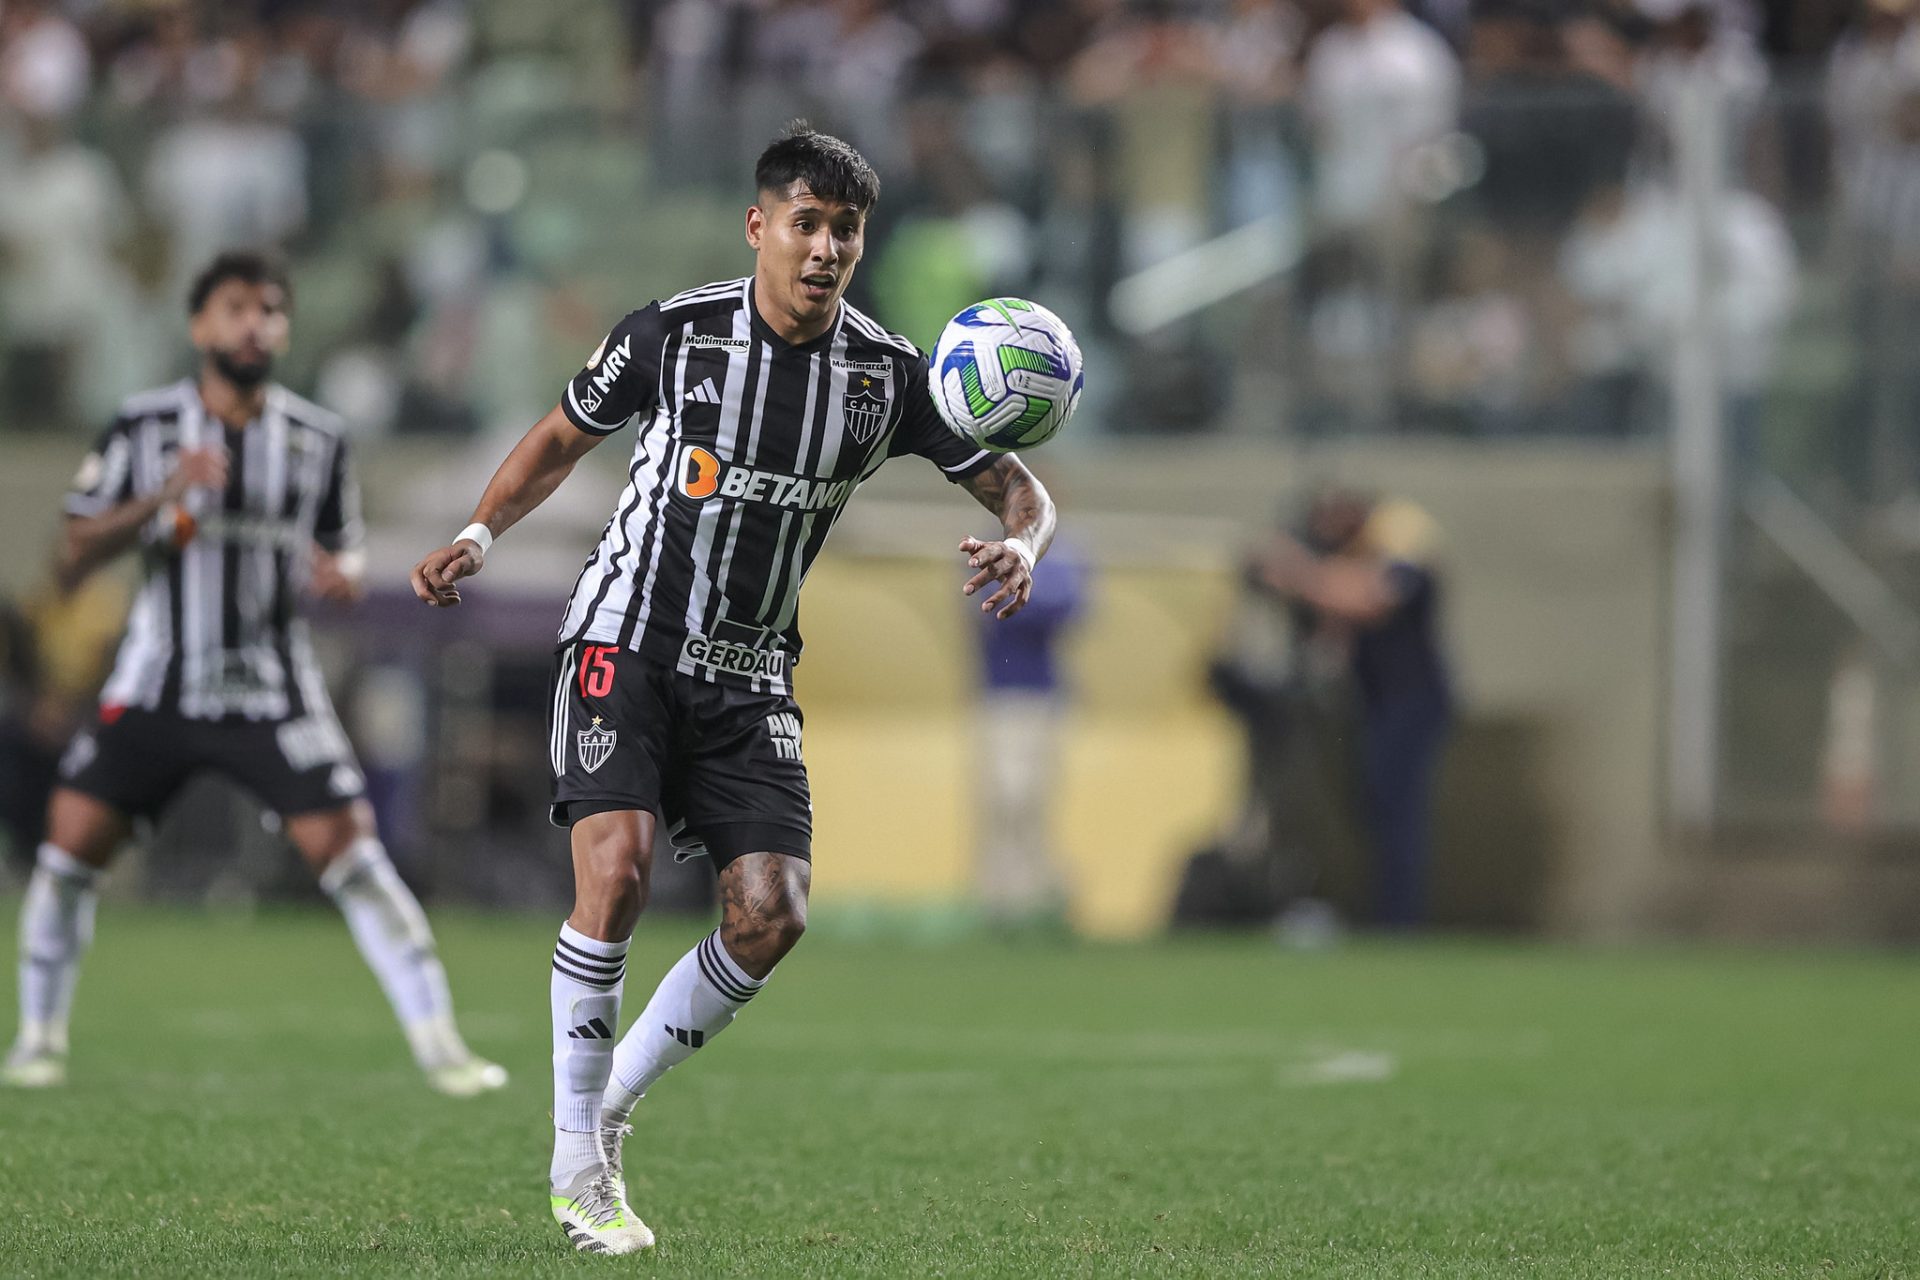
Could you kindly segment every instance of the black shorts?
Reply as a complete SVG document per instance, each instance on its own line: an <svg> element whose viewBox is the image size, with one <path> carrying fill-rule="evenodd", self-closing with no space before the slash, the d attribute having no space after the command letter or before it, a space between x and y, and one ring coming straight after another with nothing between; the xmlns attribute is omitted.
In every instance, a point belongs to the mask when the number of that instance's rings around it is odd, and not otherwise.
<svg viewBox="0 0 1920 1280"><path fill-rule="evenodd" d="M77 733L60 764L60 783L95 798L130 816L150 817L158 813L197 774L210 771L227 776L280 816L338 808L364 795L365 779L331 710L291 719L254 721L236 717L213 720L192 719L172 712L102 707L97 722Z"/></svg>
<svg viewBox="0 0 1920 1280"><path fill-rule="evenodd" d="M644 808L667 827L676 847L686 854L710 854L718 868L748 853L772 852L810 859L812 806L801 748L802 715L792 697L707 681L618 646L582 641L557 650L550 699L550 764L553 774L552 821L562 827L597 812Z"/></svg>

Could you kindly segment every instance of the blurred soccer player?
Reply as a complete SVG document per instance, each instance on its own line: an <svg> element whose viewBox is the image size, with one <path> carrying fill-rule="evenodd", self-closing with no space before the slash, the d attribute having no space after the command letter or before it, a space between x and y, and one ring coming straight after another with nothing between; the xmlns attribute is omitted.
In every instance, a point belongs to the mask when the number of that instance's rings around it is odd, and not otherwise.
<svg viewBox="0 0 1920 1280"><path fill-rule="evenodd" d="M278 267L260 255L228 252L209 265L190 290L191 338L202 359L198 377L130 398L84 462L66 503L67 521L57 572L68 585L130 548L141 551L143 577L112 674L102 692L97 722L77 735L65 755L22 911L20 934L21 1028L0 1077L15 1086L59 1085L65 1078L69 1014L80 961L94 931L95 880L125 839L132 818L155 815L200 771L224 773L282 817L287 834L337 905L402 1024L416 1060L435 1089L463 1097L503 1086L506 1072L471 1053L456 1030L447 983L424 913L387 859L356 762L334 713L295 603L303 590L330 601L357 598L362 559L359 499L336 418L268 380L273 361L289 341L288 286Z"/></svg>
<svg viewBox="0 0 1920 1280"><path fill-rule="evenodd" d="M843 302L880 184L867 162L845 143L797 125L760 156L745 231L757 261L752 277L706 285L627 314L497 471L462 535L423 559L412 574L416 595L433 606L459 603L458 581L481 571L492 540L541 503L599 440L639 418L628 487L575 585L560 629L551 700L552 820L570 827L577 898L551 958L555 1141L550 1170L552 1212L580 1250L621 1254L650 1246L654 1236L625 1203L621 1148L633 1107L659 1077L726 1029L802 935L810 877L811 809L790 671L802 648L795 617L801 582L855 487L892 456L924 455L1002 519L1003 540L960 542L973 573L967 594L999 582L981 608L1009 618L1029 600L1034 563L1051 541L1055 512L1043 488L1015 457L982 451L943 425L929 400L927 356ZM645 902L656 822L666 822L678 846L710 855L720 877L722 923L671 969L616 1048L628 940Z"/></svg>

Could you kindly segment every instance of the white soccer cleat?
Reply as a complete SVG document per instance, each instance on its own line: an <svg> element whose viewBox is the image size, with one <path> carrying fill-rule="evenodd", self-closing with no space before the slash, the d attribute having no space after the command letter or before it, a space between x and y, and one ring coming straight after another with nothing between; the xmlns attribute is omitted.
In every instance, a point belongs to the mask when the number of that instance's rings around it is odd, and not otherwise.
<svg viewBox="0 0 1920 1280"><path fill-rule="evenodd" d="M504 1088L509 1082L508 1072L500 1065L475 1056L470 1056L459 1061L436 1067L426 1069L425 1073L429 1086L443 1095L460 1098L468 1098Z"/></svg>
<svg viewBox="0 0 1920 1280"><path fill-rule="evenodd" d="M574 1189L550 1191L550 1202L553 1215L574 1248L580 1252L602 1254L629 1254L652 1247L656 1241L653 1233L628 1206L612 1171L603 1166L589 1172Z"/></svg>
<svg viewBox="0 0 1920 1280"><path fill-rule="evenodd" d="M66 1056L43 1048L16 1045L0 1067L0 1085L13 1088L31 1089L59 1087L66 1083Z"/></svg>

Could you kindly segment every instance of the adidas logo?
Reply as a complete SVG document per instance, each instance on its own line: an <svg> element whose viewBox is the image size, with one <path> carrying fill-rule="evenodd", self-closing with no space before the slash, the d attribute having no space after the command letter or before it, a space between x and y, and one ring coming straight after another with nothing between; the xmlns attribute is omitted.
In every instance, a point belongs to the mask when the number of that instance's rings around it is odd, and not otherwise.
<svg viewBox="0 0 1920 1280"><path fill-rule="evenodd" d="M568 1032L569 1038L582 1039L612 1039L612 1033L605 1023L598 1017L594 1017L587 1023L577 1026Z"/></svg>
<svg viewBox="0 0 1920 1280"><path fill-rule="evenodd" d="M719 405L720 398L712 378L708 377L704 379L700 385L685 395L686 402L694 403Z"/></svg>
<svg viewBox="0 0 1920 1280"><path fill-rule="evenodd" d="M691 1030L665 1026L664 1029L680 1043L694 1049L698 1049L702 1047L705 1037L702 1031L695 1029Z"/></svg>

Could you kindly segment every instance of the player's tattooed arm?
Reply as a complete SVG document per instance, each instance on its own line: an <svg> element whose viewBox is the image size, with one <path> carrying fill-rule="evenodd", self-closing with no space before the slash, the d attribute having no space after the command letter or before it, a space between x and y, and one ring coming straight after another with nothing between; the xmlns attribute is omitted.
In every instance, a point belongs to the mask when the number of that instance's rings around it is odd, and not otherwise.
<svg viewBox="0 0 1920 1280"><path fill-rule="evenodd" d="M472 522L484 525L496 538L549 497L583 456L603 438L577 429L557 405L523 436L494 474L472 516ZM412 569L411 580L417 598L432 606L452 606L461 602L455 583L480 571L486 555L478 543L463 539L429 553Z"/></svg>
<svg viewBox="0 0 1920 1280"><path fill-rule="evenodd" d="M983 506L1001 519L1004 537L996 542L969 537L962 540L959 549L969 557L968 565L979 571L962 587L968 596L996 581L1000 587L981 604L981 612L995 612L999 619L1008 619L1025 607L1032 595L1034 566L1053 540L1056 522L1055 507L1044 486L1013 453L999 456L988 469L961 482Z"/></svg>

